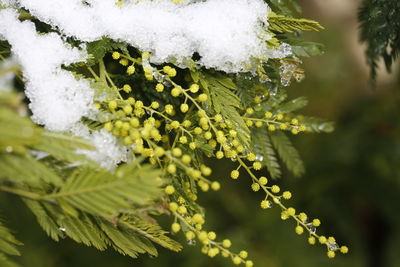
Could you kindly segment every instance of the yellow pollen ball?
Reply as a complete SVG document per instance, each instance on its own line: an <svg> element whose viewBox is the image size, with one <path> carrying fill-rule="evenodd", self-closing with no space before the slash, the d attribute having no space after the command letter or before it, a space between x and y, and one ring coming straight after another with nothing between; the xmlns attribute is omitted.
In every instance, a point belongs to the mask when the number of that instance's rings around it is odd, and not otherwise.
<svg viewBox="0 0 400 267"><path fill-rule="evenodd" d="M262 200L264 201L261 201L260 205L262 209L266 209L271 207L271 202L267 200Z"/></svg>
<svg viewBox="0 0 400 267"><path fill-rule="evenodd" d="M340 248L340 252L344 254L348 253L349 250L347 246L343 246Z"/></svg>
<svg viewBox="0 0 400 267"><path fill-rule="evenodd" d="M178 207L178 204L174 202L170 202L172 203L169 203L169 209L173 212L177 211Z"/></svg>
<svg viewBox="0 0 400 267"><path fill-rule="evenodd" d="M162 92L164 89L164 85L160 83L158 83L155 88L157 92Z"/></svg>
<svg viewBox="0 0 400 267"><path fill-rule="evenodd" d="M275 185L274 184L271 188L271 191L274 193L279 193L280 191L280 190L279 186Z"/></svg>
<svg viewBox="0 0 400 267"><path fill-rule="evenodd" d="M198 101L203 102L207 101L208 98L206 94L200 94L198 97Z"/></svg>
<svg viewBox="0 0 400 267"><path fill-rule="evenodd" d="M240 251L239 255L241 258L246 259L248 256L248 252L244 250Z"/></svg>
<svg viewBox="0 0 400 267"><path fill-rule="evenodd" d="M182 214L186 214L187 212L187 208L184 206L179 206L177 210L178 213Z"/></svg>
<svg viewBox="0 0 400 267"><path fill-rule="evenodd" d="M208 239L213 240L217 239L216 238L216 233L212 231L208 233Z"/></svg>
<svg viewBox="0 0 400 267"><path fill-rule="evenodd" d="M219 190L221 186L219 182L215 181L213 182L212 182L211 186L212 190L217 191Z"/></svg>
<svg viewBox="0 0 400 267"><path fill-rule="evenodd" d="M230 248L232 244L230 240L228 239L224 239L222 242L223 247L228 248Z"/></svg>
<svg viewBox="0 0 400 267"><path fill-rule="evenodd" d="M197 93L199 90L199 85L197 84L192 84L189 89L191 93Z"/></svg>
<svg viewBox="0 0 400 267"><path fill-rule="evenodd" d="M112 57L114 60L118 60L120 57L120 53L118 52L114 52L112 53Z"/></svg>
<svg viewBox="0 0 400 267"><path fill-rule="evenodd" d="M253 164L253 168L256 170L260 170L262 167L262 166L261 162L254 162Z"/></svg>
<svg viewBox="0 0 400 267"><path fill-rule="evenodd" d="M265 177L263 176L259 178L259 183L262 185L266 185L268 183L268 179Z"/></svg>
<svg viewBox="0 0 400 267"><path fill-rule="evenodd" d="M122 89L123 89L124 92L129 93L133 90L132 89L130 85L126 84L125 84Z"/></svg>
<svg viewBox="0 0 400 267"><path fill-rule="evenodd" d="M291 198L292 196L291 192L287 191L285 191L284 193L283 191L282 197L287 200Z"/></svg>
<svg viewBox="0 0 400 267"><path fill-rule="evenodd" d="M304 228L300 226L296 226L295 231L298 235L300 235L304 232Z"/></svg>
<svg viewBox="0 0 400 267"><path fill-rule="evenodd" d="M235 256L232 261L233 261L234 264L237 265L241 264L242 260L239 256Z"/></svg>
<svg viewBox="0 0 400 267"><path fill-rule="evenodd" d="M189 240L191 240L195 238L195 234L191 231L189 231L185 233L186 238Z"/></svg>
<svg viewBox="0 0 400 267"><path fill-rule="evenodd" d="M256 192L260 190L260 185L257 183L253 183L251 186L252 190Z"/></svg>
<svg viewBox="0 0 400 267"><path fill-rule="evenodd" d="M175 189L172 185L168 185L165 189L165 193L168 195L172 195L175 191Z"/></svg>
<svg viewBox="0 0 400 267"><path fill-rule="evenodd" d="M313 219L312 224L315 228L316 227L320 226L321 223L319 219Z"/></svg>
<svg viewBox="0 0 400 267"><path fill-rule="evenodd" d="M237 179L239 176L239 171L237 170L233 170L232 172L231 170L231 175L230 175L232 179Z"/></svg>
<svg viewBox="0 0 400 267"><path fill-rule="evenodd" d="M116 108L118 107L116 106L118 106L116 101L111 101L108 103L108 107L112 110Z"/></svg>
<svg viewBox="0 0 400 267"><path fill-rule="evenodd" d="M333 251L328 251L327 254L328 258L334 258L335 256L335 252Z"/></svg>
<svg viewBox="0 0 400 267"><path fill-rule="evenodd" d="M181 228L179 224L177 223L173 223L171 226L171 228L172 232L176 233L180 231Z"/></svg>
<svg viewBox="0 0 400 267"><path fill-rule="evenodd" d="M134 74L136 69L134 69L136 68L132 65L128 67L126 72L127 72L128 75L130 75Z"/></svg>

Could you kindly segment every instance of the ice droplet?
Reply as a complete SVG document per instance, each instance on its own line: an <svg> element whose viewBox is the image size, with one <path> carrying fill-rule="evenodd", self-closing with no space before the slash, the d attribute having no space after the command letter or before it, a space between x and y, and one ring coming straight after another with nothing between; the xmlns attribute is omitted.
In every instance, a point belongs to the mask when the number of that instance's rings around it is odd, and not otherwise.
<svg viewBox="0 0 400 267"><path fill-rule="evenodd" d="M193 246L196 245L196 240L192 239L188 240L187 242L189 246Z"/></svg>
<svg viewBox="0 0 400 267"><path fill-rule="evenodd" d="M335 251L339 249L339 247L337 243L335 242L328 242L327 245L329 251Z"/></svg>
<svg viewBox="0 0 400 267"><path fill-rule="evenodd" d="M311 233L316 233L316 227L312 225L314 224L311 223L309 223L308 222L307 227Z"/></svg>
<svg viewBox="0 0 400 267"><path fill-rule="evenodd" d="M273 198L273 201L276 203L280 203L281 197L277 197Z"/></svg>

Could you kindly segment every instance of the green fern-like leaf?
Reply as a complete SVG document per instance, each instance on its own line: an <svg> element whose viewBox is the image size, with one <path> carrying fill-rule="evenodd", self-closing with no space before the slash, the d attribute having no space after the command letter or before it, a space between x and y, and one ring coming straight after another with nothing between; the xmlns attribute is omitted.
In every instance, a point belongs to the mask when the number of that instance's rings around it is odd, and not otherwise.
<svg viewBox="0 0 400 267"><path fill-rule="evenodd" d="M318 118L306 116L298 116L298 117L301 121L301 123L307 127L308 131L316 133L322 133L320 132L327 133L331 133L334 129L334 123L329 121L328 121Z"/></svg>
<svg viewBox="0 0 400 267"><path fill-rule="evenodd" d="M121 218L121 224L128 228L133 230L144 236L154 242L160 245L173 251L179 252L183 248L180 244L165 235L167 232L163 231L158 224L152 224L134 217L130 216L125 216Z"/></svg>
<svg viewBox="0 0 400 267"><path fill-rule="evenodd" d="M228 123L235 125L235 129L238 133L238 137L244 145L248 145L250 138L250 132L242 117L240 115L238 110L242 109L240 98L233 92L238 89L235 84L228 78L221 79L215 76L208 75L206 76L201 76L200 81L205 91L209 96L209 100L208 105L212 106L216 113L220 113Z"/></svg>
<svg viewBox="0 0 400 267"><path fill-rule="evenodd" d="M0 181L3 180L9 181L15 183L25 183L29 185L34 187L43 188L46 186L43 182L57 186L64 184L62 180L57 174L35 159L28 155L18 155L12 154L0 153Z"/></svg>
<svg viewBox="0 0 400 267"><path fill-rule="evenodd" d="M101 229L86 215L82 215L78 218L70 216L63 216L58 218L58 223L63 232L69 237L78 243L82 243L88 246L93 246L99 250L104 251L107 247L107 240Z"/></svg>
<svg viewBox="0 0 400 267"><path fill-rule="evenodd" d="M301 13L301 9L300 5L295 1L297 0L266 0L271 7L271 5L274 7L281 13L287 16L293 16L293 13Z"/></svg>
<svg viewBox="0 0 400 267"><path fill-rule="evenodd" d="M290 18L278 15L274 14L276 13L271 12L268 19L269 24L268 28L272 31L280 33L292 33L296 31L318 31L324 29L318 22L312 20L304 19L300 19Z"/></svg>
<svg viewBox="0 0 400 267"><path fill-rule="evenodd" d="M3 253L0 253L0 266L5 267L19 267L21 266L11 260ZM0 7L1 9L1 5Z"/></svg>
<svg viewBox="0 0 400 267"><path fill-rule="evenodd" d="M87 44L87 50L88 54L92 56L90 61L89 59L87 65L90 66L96 64L99 60L105 56L105 54L113 50L120 49L125 50L123 49L127 49L125 44L116 42L111 39L107 37L103 37L101 40L95 41Z"/></svg>
<svg viewBox="0 0 400 267"><path fill-rule="evenodd" d="M262 156L263 158L262 162L265 164L272 178L279 178L281 175L281 169L278 160L277 156L273 148L267 129L261 128L257 129L252 129L252 145L256 154Z"/></svg>
<svg viewBox="0 0 400 267"><path fill-rule="evenodd" d="M51 205L48 203L42 203L38 201L26 198L23 198L23 200L27 206L32 212L35 216L36 217L39 224L49 237L58 242L63 235L62 232L57 224L46 209L46 206Z"/></svg>
<svg viewBox="0 0 400 267"><path fill-rule="evenodd" d="M0 122L0 148L10 147L14 151L16 151L21 153L26 152L25 147L37 143L40 137L42 130L35 126L32 121L25 117L22 117L17 114L12 104L13 101L18 101L18 97L14 94L5 93L1 93ZM7 102L10 106L6 106ZM4 152L4 149L0 150Z"/></svg>
<svg viewBox="0 0 400 267"><path fill-rule="evenodd" d="M301 97L294 99L284 103L280 105L278 109L277 108L277 112L282 113L289 113L300 109L304 107L308 104L308 100L304 97Z"/></svg>
<svg viewBox="0 0 400 267"><path fill-rule="evenodd" d="M284 36L286 37L279 37L282 41L291 45L293 53L298 56L301 57L305 57L318 56L323 54L324 52L324 45L320 43L310 42L302 40L295 38L288 38L288 36Z"/></svg>
<svg viewBox="0 0 400 267"><path fill-rule="evenodd" d="M50 199L57 200L62 205L63 203L68 204L76 208L92 214L109 216L117 214L121 210L130 208L132 204L139 205L144 205L148 204L161 195L161 191L159 187L161 183L158 177L159 171L147 165L143 165L139 169L137 161L127 165L123 166L114 174L104 170L93 171L93 169L79 169L70 176L58 192L48 195L42 197L45 199ZM129 172L125 171L129 168Z"/></svg>
<svg viewBox="0 0 400 267"><path fill-rule="evenodd" d="M304 165L297 150L292 144L290 140L285 133L279 131L269 134L273 145L276 149L280 157L286 165L289 170L296 176L302 175L305 171Z"/></svg>
<svg viewBox="0 0 400 267"><path fill-rule="evenodd" d="M13 267L18 265L13 262L13 261L9 259L7 255L12 256L19 256L20 254L16 246L21 245L23 244L14 238L16 237L13 236L8 228L4 226L4 225L0 220L0 266L8 266Z"/></svg>
<svg viewBox="0 0 400 267"><path fill-rule="evenodd" d="M93 146L85 140L78 138L69 136L65 134L59 134L44 132L42 135L39 143L31 147L37 150L46 152L53 157L59 160L71 163L76 163L85 164L86 166L97 167L97 163L89 159L85 156L81 154L77 153L77 150L92 150Z"/></svg>
<svg viewBox="0 0 400 267"><path fill-rule="evenodd" d="M120 253L124 255L128 255L133 258L137 258L138 254L149 253L150 255L157 256L157 251L151 242L150 242L142 236L139 235L134 231L128 228L120 228L108 222L104 221L99 224L101 228L108 237L110 239L112 247Z"/></svg>
<svg viewBox="0 0 400 267"><path fill-rule="evenodd" d="M400 2L397 0L364 0L361 5L359 10L358 17L361 26L360 39L367 44L366 57L367 55L367 62L370 66L371 72L371 78L372 84L376 84L376 79L379 59L383 59L388 72L390 72L393 63L397 58L400 53Z"/></svg>

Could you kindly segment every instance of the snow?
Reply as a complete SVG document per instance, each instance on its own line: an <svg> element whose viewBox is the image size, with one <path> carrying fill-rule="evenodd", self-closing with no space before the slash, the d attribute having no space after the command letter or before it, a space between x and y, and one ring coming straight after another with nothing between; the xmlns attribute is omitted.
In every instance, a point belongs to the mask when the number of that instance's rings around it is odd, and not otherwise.
<svg viewBox="0 0 400 267"><path fill-rule="evenodd" d="M81 79L76 79L73 74L60 68L62 64L68 65L75 62L79 62L85 59L85 54L76 48L68 47L56 33L43 34L39 35L36 31L34 24L30 22L20 22L17 18L16 12L9 10L2 10L0 13L0 35L7 39L12 47L12 51L22 68L24 78L26 81L26 89L25 93L30 100L30 108L33 113L33 119L36 123L41 124L50 130L57 131L63 131L67 130L74 124L80 120L82 116L88 114L92 106L93 97L93 93L88 81Z"/></svg>
<svg viewBox="0 0 400 267"><path fill-rule="evenodd" d="M121 6L116 5L114 0L90 0L86 1L78 0L18 0L20 4L41 20L55 26L64 34L68 36L73 36L82 41L88 42L100 39L104 36L108 36L113 39L124 41L141 50L152 53L151 63L176 62L180 65L184 66L185 59L190 58L195 52L202 56L198 63L207 68L213 68L229 72L247 71L246 66L251 65L254 58L269 58L276 57L273 50L267 49L265 41L272 37L265 32L270 7L262 0L222 0L192 1L188 4L176 5L171 0L153 1L148 0L136 1L127 1Z"/></svg>
<svg viewBox="0 0 400 267"><path fill-rule="evenodd" d="M126 162L128 157L128 149L123 146L118 144L117 138L110 133L103 129L99 131L90 131L85 125L78 123L70 130L76 135L91 140L93 145L97 149L93 150L79 150L78 152L94 160L99 163L101 167L111 170L120 162Z"/></svg>
<svg viewBox="0 0 400 267"><path fill-rule="evenodd" d="M104 130L91 131L79 123L83 116L93 117L96 113L93 107L94 92L91 88L88 80L76 77L62 67L73 63L85 61L88 56L82 47L73 47L63 41L67 35L84 42L99 40L104 36L132 45L140 50L151 53L150 63L172 63L185 68L185 62L197 53L200 57L197 64L206 68L212 68L231 73L251 70L257 58L284 58L292 53L289 45L284 44L278 49L267 48L266 41L273 37L265 32L270 7L262 0L187 0L180 4L175 4L170 0L125 0L122 5L116 5L116 0L0 0L0 39L5 39L11 44L13 56L21 66L26 87L25 93L29 99L34 121L52 131L68 131L91 140L98 150L83 152L109 169L122 161L127 161L127 149L117 143L117 139ZM20 22L15 8L16 6L24 8L40 20L50 25L59 32L39 34L31 21Z"/></svg>

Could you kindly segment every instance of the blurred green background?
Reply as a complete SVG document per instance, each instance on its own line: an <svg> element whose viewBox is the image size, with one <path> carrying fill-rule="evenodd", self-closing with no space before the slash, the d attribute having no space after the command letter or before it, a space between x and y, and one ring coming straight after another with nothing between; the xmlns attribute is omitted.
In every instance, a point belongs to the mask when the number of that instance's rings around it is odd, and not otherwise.
<svg viewBox="0 0 400 267"><path fill-rule="evenodd" d="M306 164L307 172L302 178L293 178L287 173L277 183L295 194L289 204L321 219L322 225L317 231L336 236L339 243L350 246L350 252L347 256L339 255L333 260L327 259L325 248L319 246L313 247L307 244L306 236L297 236L294 232L295 223L288 221L281 221L279 211L275 209L264 211L259 208L259 202L263 196L250 191L249 180L244 177L237 182L227 178L232 162L227 162L213 166L215 179L222 181L223 189L219 192L204 193L200 202L207 210L207 228L216 231L220 238L232 238L234 251L247 249L257 266L286 267L342 266L363 267L400 267L400 214L398 206L400 202L400 74L398 66L392 74L380 73L377 88L370 88L368 71L363 54L364 47L358 43L358 26L356 18L358 1L340 0L302 0L305 17L318 20L327 29L320 33L307 35L308 39L326 44L326 52L324 56L303 60L307 78L301 83L292 85L290 91L292 97L306 95L311 102L303 112L309 115L323 117L336 122L336 130L333 134L305 135L296 136L295 142ZM102 252L65 240L59 243L52 242L39 227L33 217L18 199L8 195L0 194L0 208L4 213L2 217L8 218L7 225L16 231L16 236L26 244L21 248L22 256L17 259L24 267L61 267L94 266L104 267L151 266L169 267L192 266L232 266L230 261L219 257L211 259L200 253L200 246L186 246L182 254L172 253L160 247L158 259L141 256L137 261L110 251ZM184 243L184 238L178 234L177 239ZM168 218L164 218L166 228L169 224Z"/></svg>

